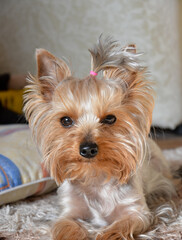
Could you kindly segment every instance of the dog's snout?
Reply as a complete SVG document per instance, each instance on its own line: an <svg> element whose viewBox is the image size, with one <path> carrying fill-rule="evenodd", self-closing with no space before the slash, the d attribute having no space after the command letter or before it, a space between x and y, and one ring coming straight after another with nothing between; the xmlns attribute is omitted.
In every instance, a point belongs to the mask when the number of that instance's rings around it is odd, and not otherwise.
<svg viewBox="0 0 182 240"><path fill-rule="evenodd" d="M98 147L96 143L88 142L84 143L83 142L80 146L80 155L83 157L88 158L92 158L96 156L98 152Z"/></svg>

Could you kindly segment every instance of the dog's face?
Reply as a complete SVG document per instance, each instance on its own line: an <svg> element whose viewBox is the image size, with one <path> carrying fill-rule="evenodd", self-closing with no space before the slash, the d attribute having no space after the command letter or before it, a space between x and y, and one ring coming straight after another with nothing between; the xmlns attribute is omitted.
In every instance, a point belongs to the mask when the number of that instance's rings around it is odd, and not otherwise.
<svg viewBox="0 0 182 240"><path fill-rule="evenodd" d="M59 183L66 179L78 180L87 183L95 178L109 179L113 177L117 179L122 183L126 182L143 158L145 150L145 140L148 134L150 128L153 100L147 80L143 80L142 73L130 72L126 73L116 78L115 69L104 71L104 77L98 77L90 76L83 79L78 79L72 76L67 64L61 60L56 58L45 50L37 50L38 74L36 78L31 78L31 84L25 98L25 112L44 158L45 163L51 174L55 179Z"/></svg>

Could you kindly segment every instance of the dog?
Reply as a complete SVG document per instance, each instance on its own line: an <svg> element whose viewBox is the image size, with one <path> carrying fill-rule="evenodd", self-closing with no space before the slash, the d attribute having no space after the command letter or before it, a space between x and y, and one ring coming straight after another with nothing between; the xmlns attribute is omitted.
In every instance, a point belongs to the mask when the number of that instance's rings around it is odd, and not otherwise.
<svg viewBox="0 0 182 240"><path fill-rule="evenodd" d="M60 218L53 226L51 232L53 240L87 240L91 239L102 240L124 240L137 239L145 233L153 223L154 217L149 205L152 198L161 195L170 200L176 193L170 169L159 148L149 137L152 120L152 113L154 105L154 93L151 81L146 79L146 69L140 61L140 53L137 53L135 45L129 45L122 48L119 43L111 38L101 36L94 47L89 50L91 54L91 70L89 75L82 79L73 76L66 62L54 56L49 52L43 49L36 49L37 67L37 76L28 76L29 84L24 98L25 100L24 111L34 138L41 152L45 166L60 187L58 191L60 202Z"/></svg>

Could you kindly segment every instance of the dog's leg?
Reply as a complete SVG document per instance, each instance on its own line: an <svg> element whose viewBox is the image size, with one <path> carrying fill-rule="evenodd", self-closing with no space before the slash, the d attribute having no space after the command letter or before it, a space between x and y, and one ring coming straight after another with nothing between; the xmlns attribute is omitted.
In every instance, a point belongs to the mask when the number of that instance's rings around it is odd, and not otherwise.
<svg viewBox="0 0 182 240"><path fill-rule="evenodd" d="M150 210L147 205L141 182L140 173L138 177L136 174L133 179L131 191L127 193L128 197L128 200L126 199L119 204L108 218L112 223L107 227L102 230L97 236L96 240L133 240L137 236L146 232L153 223L153 216Z"/></svg>
<svg viewBox="0 0 182 240"><path fill-rule="evenodd" d="M127 218L125 218L116 222L115 222L104 230L103 232L99 233L97 237L96 236L96 240L134 240L136 236L145 232L149 227L151 218L147 218L147 217L141 214L137 215L132 215Z"/></svg>
<svg viewBox="0 0 182 240"><path fill-rule="evenodd" d="M88 231L84 228L82 223L78 220L80 219L84 220L88 218L90 213L88 208L83 198L79 192L79 189L74 186L69 182L65 181L59 189L58 192L58 196L60 197L61 211L60 219L53 225L51 233L52 233L52 239L55 240L85 240L89 239L88 236Z"/></svg>

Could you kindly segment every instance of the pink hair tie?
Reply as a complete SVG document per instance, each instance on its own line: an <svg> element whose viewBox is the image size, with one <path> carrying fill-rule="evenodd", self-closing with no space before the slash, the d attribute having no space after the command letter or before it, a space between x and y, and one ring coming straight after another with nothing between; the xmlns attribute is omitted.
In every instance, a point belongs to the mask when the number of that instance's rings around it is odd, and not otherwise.
<svg viewBox="0 0 182 240"><path fill-rule="evenodd" d="M93 71L92 71L90 71L90 75L95 76L99 75L95 72Z"/></svg>

